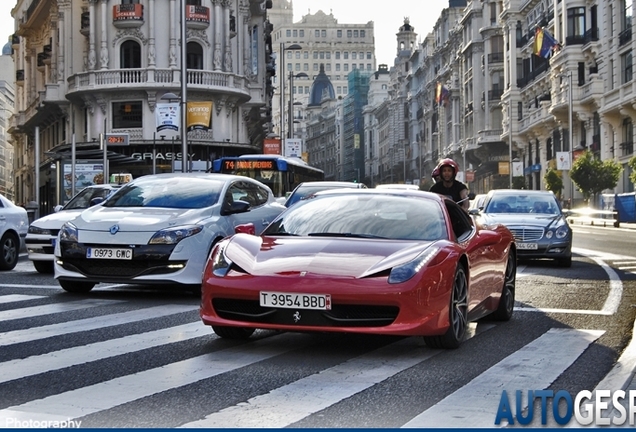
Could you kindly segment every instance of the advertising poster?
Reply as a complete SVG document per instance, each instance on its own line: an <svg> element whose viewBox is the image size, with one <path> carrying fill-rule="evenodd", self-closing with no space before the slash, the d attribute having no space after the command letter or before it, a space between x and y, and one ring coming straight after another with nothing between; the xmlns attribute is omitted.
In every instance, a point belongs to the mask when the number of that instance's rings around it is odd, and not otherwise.
<svg viewBox="0 0 636 432"><path fill-rule="evenodd" d="M568 152L557 152L556 155L557 166L557 170L570 170L571 168L570 153Z"/></svg>
<svg viewBox="0 0 636 432"><path fill-rule="evenodd" d="M179 121L180 117L179 113L180 111L178 103L158 103L155 109L156 123L157 127L155 131L160 132L166 130L179 131Z"/></svg>
<svg viewBox="0 0 636 432"><path fill-rule="evenodd" d="M280 139L264 139L263 144L263 153L266 154L271 154L280 155L281 153Z"/></svg>
<svg viewBox="0 0 636 432"><path fill-rule="evenodd" d="M284 156L289 157L296 157L300 158L302 149L302 140L294 138L285 139L285 151Z"/></svg>
<svg viewBox="0 0 636 432"><path fill-rule="evenodd" d="M209 130L211 126L212 101L207 102L187 102L187 131L198 130Z"/></svg>
<svg viewBox="0 0 636 432"><path fill-rule="evenodd" d="M104 184L104 172L103 161L95 160L85 160L81 161L76 161L75 168L75 194L84 188L96 184ZM61 180L62 188L62 196L61 202L66 203L72 196L72 186L73 182L72 173L72 165L70 161L65 161L63 164L63 176Z"/></svg>

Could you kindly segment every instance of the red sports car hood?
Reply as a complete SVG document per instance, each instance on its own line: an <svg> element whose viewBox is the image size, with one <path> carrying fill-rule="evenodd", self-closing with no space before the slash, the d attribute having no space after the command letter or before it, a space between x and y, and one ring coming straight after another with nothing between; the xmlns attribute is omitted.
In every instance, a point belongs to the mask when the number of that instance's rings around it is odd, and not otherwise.
<svg viewBox="0 0 636 432"><path fill-rule="evenodd" d="M413 259L431 244L431 242L382 240L371 239L319 237L261 237L245 234L236 234L230 240L225 250L226 257L251 275L292 275L304 272L308 275L324 275L359 278L385 270Z"/></svg>

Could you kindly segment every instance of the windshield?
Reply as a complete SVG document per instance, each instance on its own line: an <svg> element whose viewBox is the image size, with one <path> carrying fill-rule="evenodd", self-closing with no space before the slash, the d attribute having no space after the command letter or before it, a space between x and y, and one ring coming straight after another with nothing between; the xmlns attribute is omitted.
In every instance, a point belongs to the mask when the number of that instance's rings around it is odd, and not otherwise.
<svg viewBox="0 0 636 432"><path fill-rule="evenodd" d="M548 195L495 195L489 202L485 211L488 213L499 213L534 214L555 215L560 214L561 211L554 196Z"/></svg>
<svg viewBox="0 0 636 432"><path fill-rule="evenodd" d="M263 235L327 236L360 237L413 240L434 240L448 238L441 208L435 201L421 198L366 194L362 195L339 194L320 196L301 201L288 209L264 231Z"/></svg>
<svg viewBox="0 0 636 432"><path fill-rule="evenodd" d="M105 198L113 192L113 189L107 188L95 188L87 187L75 195L63 208L63 210L81 209L85 209L91 206L90 202L92 199L100 197L101 198Z"/></svg>
<svg viewBox="0 0 636 432"><path fill-rule="evenodd" d="M135 181L124 186L112 196L109 200L104 203L104 207L150 207L190 209L209 207L217 203L223 187L225 183L217 180L194 178L179 178L169 177L167 178L157 178Z"/></svg>
<svg viewBox="0 0 636 432"><path fill-rule="evenodd" d="M236 169L234 174L252 178L266 185L272 190L274 197L284 197L286 191L284 187L283 177L285 173L280 171L255 169Z"/></svg>

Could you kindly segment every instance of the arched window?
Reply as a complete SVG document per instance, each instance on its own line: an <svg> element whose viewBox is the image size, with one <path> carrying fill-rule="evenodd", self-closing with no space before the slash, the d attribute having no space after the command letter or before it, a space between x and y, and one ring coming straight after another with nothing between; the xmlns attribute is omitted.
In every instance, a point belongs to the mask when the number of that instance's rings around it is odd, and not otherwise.
<svg viewBox="0 0 636 432"><path fill-rule="evenodd" d="M130 40L123 42L120 49L120 65L122 69L141 68L141 47L137 42Z"/></svg>
<svg viewBox="0 0 636 432"><path fill-rule="evenodd" d="M196 42L187 42L187 50L186 65L187 69L194 69L203 70L203 50L200 44Z"/></svg>

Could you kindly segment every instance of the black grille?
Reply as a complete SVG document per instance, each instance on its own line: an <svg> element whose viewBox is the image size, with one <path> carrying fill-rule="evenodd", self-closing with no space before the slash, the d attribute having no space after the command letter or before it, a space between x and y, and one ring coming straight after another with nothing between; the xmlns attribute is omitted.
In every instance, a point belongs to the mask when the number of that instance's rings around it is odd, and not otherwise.
<svg viewBox="0 0 636 432"><path fill-rule="evenodd" d="M358 305L334 304L330 310L281 309L261 307L258 301L216 298L211 301L214 308L220 318L257 323L333 327L373 327L390 325L395 319L399 312L399 308L394 306Z"/></svg>
<svg viewBox="0 0 636 432"><path fill-rule="evenodd" d="M181 264L185 265L186 261L167 261L161 262L145 260L132 260L128 261L122 260L96 260L74 259L65 259L63 266L67 270L79 272L86 276L107 276L111 279L136 277L143 275L169 274L181 270L181 268L168 268L168 265Z"/></svg>

